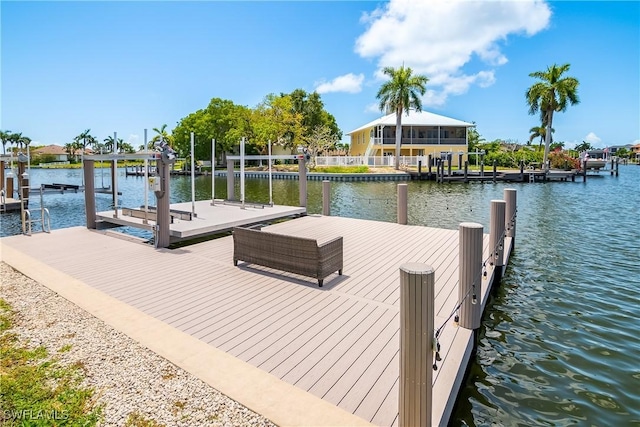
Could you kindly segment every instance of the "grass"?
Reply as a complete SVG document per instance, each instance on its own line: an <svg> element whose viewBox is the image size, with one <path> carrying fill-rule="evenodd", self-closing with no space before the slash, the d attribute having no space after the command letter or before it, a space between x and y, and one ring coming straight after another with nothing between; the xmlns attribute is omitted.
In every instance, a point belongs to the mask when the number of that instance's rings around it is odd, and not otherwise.
<svg viewBox="0 0 640 427"><path fill-rule="evenodd" d="M137 412L132 412L134 413L130 413L124 425L126 427L164 427L164 425L154 420L145 417L141 414Z"/></svg>
<svg viewBox="0 0 640 427"><path fill-rule="evenodd" d="M313 169L313 172L328 173L346 173L350 174L359 173L369 173L369 167L365 165L360 165L358 166L319 166Z"/></svg>
<svg viewBox="0 0 640 427"><path fill-rule="evenodd" d="M15 314L7 302L0 298L0 388L2 392L0 396L0 425L5 426L95 426L102 418L102 407L96 405L93 399L93 389L80 386L83 376L81 367L77 365L62 366L49 355L45 347L30 348L21 343L16 335L10 331L14 320Z"/></svg>

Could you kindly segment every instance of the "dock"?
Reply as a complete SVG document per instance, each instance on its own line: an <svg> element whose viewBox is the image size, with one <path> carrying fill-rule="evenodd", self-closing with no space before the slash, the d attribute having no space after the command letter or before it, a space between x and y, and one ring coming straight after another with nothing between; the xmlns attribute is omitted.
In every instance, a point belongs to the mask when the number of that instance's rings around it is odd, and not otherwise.
<svg viewBox="0 0 640 427"><path fill-rule="evenodd" d="M178 242L230 231L234 227L238 227L270 222L274 220L292 218L306 214L306 208L279 205L265 206L245 202L245 207L241 208L240 202L227 202L218 199L213 206L211 200L203 200L193 202L170 204L170 214L173 220L169 226L169 235L172 243ZM100 228L108 228L116 226L127 226L152 231L155 224L156 216L155 207L148 207L146 213L143 205L133 207L124 207L118 210L118 214L113 210L98 212L96 216Z"/></svg>
<svg viewBox="0 0 640 427"><path fill-rule="evenodd" d="M458 303L459 231L349 218L311 215L263 227L265 231L313 238L321 242L338 235L344 238L344 275L331 274L320 289L314 279L254 265L233 265L233 238L228 236L175 249L156 249L82 227L55 230L50 234L0 238L2 261L49 287L232 398L281 425L365 425L396 426L399 422L399 266L408 262L426 263L435 269L435 328L440 328L441 360L433 374L432 426L447 425L474 347L474 331L455 326L450 316ZM494 277L502 274L489 265L482 281L478 301L484 311ZM504 240L505 266L513 243L509 237ZM489 255L489 235L483 235L483 260Z"/></svg>

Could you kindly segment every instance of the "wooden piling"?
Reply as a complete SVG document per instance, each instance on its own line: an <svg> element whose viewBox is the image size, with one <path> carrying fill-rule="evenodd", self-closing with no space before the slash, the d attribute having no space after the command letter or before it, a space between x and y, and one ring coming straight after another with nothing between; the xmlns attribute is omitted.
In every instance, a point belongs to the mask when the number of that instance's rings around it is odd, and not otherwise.
<svg viewBox="0 0 640 427"><path fill-rule="evenodd" d="M478 303L481 293L482 261L483 239L483 225L476 223L466 222L459 225L459 273L458 304L460 304L459 313L459 326L469 329L474 330L480 327L481 317L481 304Z"/></svg>
<svg viewBox="0 0 640 427"><path fill-rule="evenodd" d="M400 266L400 333L399 418L399 427L414 426L425 426L430 427L432 422L432 384L433 373L432 369L434 322L434 295L435 272L431 266L420 263L407 263Z"/></svg>
<svg viewBox="0 0 640 427"><path fill-rule="evenodd" d="M481 178L484 178L484 161L481 161L480 166L480 174ZM484 182L482 179L481 182Z"/></svg>
<svg viewBox="0 0 640 427"><path fill-rule="evenodd" d="M582 170L583 182L586 182L587 180L587 161L585 158L582 163Z"/></svg>
<svg viewBox="0 0 640 427"><path fill-rule="evenodd" d="M459 152L458 155L458 170L462 170L463 166L463 160L462 162L463 157L463 153L461 152Z"/></svg>
<svg viewBox="0 0 640 427"><path fill-rule="evenodd" d="M398 224L406 225L408 222L408 184L397 184L397 220Z"/></svg>
<svg viewBox="0 0 640 427"><path fill-rule="evenodd" d="M330 216L331 193L331 189L330 188L331 184L329 180L322 180L322 200L323 202L322 215L326 216Z"/></svg>
<svg viewBox="0 0 640 427"><path fill-rule="evenodd" d="M494 281L497 283L501 279L504 262L504 247L505 225L505 218L506 202L503 200L491 200L490 215L490 220L489 261L494 267Z"/></svg>
<svg viewBox="0 0 640 427"><path fill-rule="evenodd" d="M95 188L94 171L94 161L85 159L83 161L84 187L86 226L89 229L97 229L96 218Z"/></svg>
<svg viewBox="0 0 640 427"><path fill-rule="evenodd" d="M298 161L299 171L299 207L307 207L307 177L306 160L303 155Z"/></svg>
<svg viewBox="0 0 640 427"><path fill-rule="evenodd" d="M618 177L619 175L619 159L616 159L615 168L615 176Z"/></svg>
<svg viewBox="0 0 640 427"><path fill-rule="evenodd" d="M493 174L492 176L494 185L496 183L497 175L497 161L495 160L493 160Z"/></svg>
<svg viewBox="0 0 640 427"><path fill-rule="evenodd" d="M117 191L117 161L115 160L110 163L111 179L112 202L112 203L115 209L115 217L117 217L117 196L118 198Z"/></svg>
<svg viewBox="0 0 640 427"><path fill-rule="evenodd" d="M1 160L0 161L0 191L3 190L4 190L5 186L5 171L4 173L5 167L5 162Z"/></svg>
<svg viewBox="0 0 640 427"><path fill-rule="evenodd" d="M464 164L464 182L467 183L468 183L468 161L465 161Z"/></svg>
<svg viewBox="0 0 640 427"><path fill-rule="evenodd" d="M13 173L11 176L7 176L6 181L6 186L5 197L8 198L13 198L14 194L15 184Z"/></svg>
<svg viewBox="0 0 640 427"><path fill-rule="evenodd" d="M520 175L519 175L521 183L522 182L524 182L524 161L520 161Z"/></svg>
<svg viewBox="0 0 640 427"><path fill-rule="evenodd" d="M503 197L505 201L505 222L506 236L512 239L510 247L512 252L515 246L516 228L517 206L517 190L512 188L505 188L503 191Z"/></svg>
<svg viewBox="0 0 640 427"><path fill-rule="evenodd" d="M451 177L452 173L452 153L448 153L447 156L447 176L450 177Z"/></svg>
<svg viewBox="0 0 640 427"><path fill-rule="evenodd" d="M429 179L431 179L432 171L433 159L431 154L429 154L428 157L428 175Z"/></svg>
<svg viewBox="0 0 640 427"><path fill-rule="evenodd" d="M228 158L227 163L227 200L235 200L235 185L234 164L234 160L229 160Z"/></svg>

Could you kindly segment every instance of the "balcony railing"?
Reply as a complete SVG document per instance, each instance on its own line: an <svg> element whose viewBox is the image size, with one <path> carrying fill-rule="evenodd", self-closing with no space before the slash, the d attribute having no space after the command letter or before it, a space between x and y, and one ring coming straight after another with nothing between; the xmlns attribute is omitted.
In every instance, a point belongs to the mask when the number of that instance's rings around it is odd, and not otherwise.
<svg viewBox="0 0 640 427"><path fill-rule="evenodd" d="M402 138L401 143L403 145L466 145L466 138ZM384 138L372 138L374 144L380 145L381 140L384 145L391 145L395 144L395 137L386 137Z"/></svg>

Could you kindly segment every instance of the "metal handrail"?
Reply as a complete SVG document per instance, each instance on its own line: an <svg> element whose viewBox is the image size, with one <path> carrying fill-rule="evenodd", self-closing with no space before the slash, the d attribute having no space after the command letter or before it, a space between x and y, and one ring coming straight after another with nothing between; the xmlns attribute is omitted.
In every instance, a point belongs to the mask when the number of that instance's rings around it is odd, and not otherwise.
<svg viewBox="0 0 640 427"><path fill-rule="evenodd" d="M42 230L47 233L50 233L51 231L50 218L50 214L48 209L46 208L42 208L42 213L41 217L42 223ZM45 219L46 221L46 228L45 225Z"/></svg>

